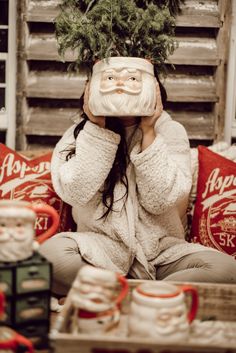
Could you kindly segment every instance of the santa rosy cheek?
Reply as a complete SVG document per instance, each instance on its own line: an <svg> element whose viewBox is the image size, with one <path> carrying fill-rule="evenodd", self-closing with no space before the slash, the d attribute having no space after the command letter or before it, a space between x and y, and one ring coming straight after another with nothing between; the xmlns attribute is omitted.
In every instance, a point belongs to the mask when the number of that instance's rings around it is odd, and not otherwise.
<svg viewBox="0 0 236 353"><path fill-rule="evenodd" d="M5 228L0 228L0 243L5 242L9 240L9 234L6 228L4 227Z"/></svg>

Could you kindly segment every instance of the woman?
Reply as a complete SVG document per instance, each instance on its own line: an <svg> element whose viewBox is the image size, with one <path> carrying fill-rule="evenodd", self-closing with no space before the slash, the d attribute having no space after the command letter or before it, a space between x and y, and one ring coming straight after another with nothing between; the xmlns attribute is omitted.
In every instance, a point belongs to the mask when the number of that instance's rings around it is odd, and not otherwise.
<svg viewBox="0 0 236 353"><path fill-rule="evenodd" d="M157 84L157 101L156 110L153 116L140 118L132 117L93 117L88 107L89 86L87 86L84 97L84 115L80 123L68 129L55 148L53 155L51 172L55 190L63 200L73 206L73 216L77 224L77 232L59 233L41 245L41 253L53 263L53 292L59 295L65 295L70 287L80 267L86 263L118 272L131 278L152 279L160 279L180 281L217 282L236 283L236 262L232 257L198 244L191 244L185 241L186 211L191 184L190 155L189 141L185 130L182 125L174 121L162 108L162 100L165 96L164 89Z"/></svg>

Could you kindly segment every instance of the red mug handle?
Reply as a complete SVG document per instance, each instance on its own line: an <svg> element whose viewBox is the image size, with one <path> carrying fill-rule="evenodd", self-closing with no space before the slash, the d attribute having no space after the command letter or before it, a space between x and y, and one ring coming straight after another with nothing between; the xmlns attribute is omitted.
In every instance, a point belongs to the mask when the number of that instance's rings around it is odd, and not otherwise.
<svg viewBox="0 0 236 353"><path fill-rule="evenodd" d="M121 290L117 298L116 299L116 304L119 305L126 296L128 292L129 287L127 279L123 276L117 273L117 278L121 285Z"/></svg>
<svg viewBox="0 0 236 353"><path fill-rule="evenodd" d="M187 318L190 324L194 319L196 316L198 308L198 294L197 289L189 285L184 285L180 287L182 291L186 293L190 293L192 298L190 310L189 310Z"/></svg>
<svg viewBox="0 0 236 353"><path fill-rule="evenodd" d="M36 239L39 244L43 243L46 240L56 233L56 232L58 228L60 219L58 214L56 210L51 206L43 203L38 203L40 204L32 204L30 208L32 208L32 210L36 212L36 214L42 213L46 213L48 215L52 218L52 225L43 233L39 235Z"/></svg>
<svg viewBox="0 0 236 353"><path fill-rule="evenodd" d="M5 307L6 303L5 302L5 296L3 292L0 292L0 318L2 318L5 312Z"/></svg>

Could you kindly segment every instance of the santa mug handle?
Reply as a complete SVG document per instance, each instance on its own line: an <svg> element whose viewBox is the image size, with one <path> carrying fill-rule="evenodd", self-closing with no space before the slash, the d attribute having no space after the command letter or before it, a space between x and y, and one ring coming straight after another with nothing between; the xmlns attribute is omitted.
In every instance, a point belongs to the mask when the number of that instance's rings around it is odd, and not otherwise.
<svg viewBox="0 0 236 353"><path fill-rule="evenodd" d="M37 235L36 241L40 244L42 243L55 234L58 228L60 219L58 214L56 210L51 206L43 203L39 203L37 204L33 204L28 208L31 208L37 215L38 216L40 214L46 214L51 217L52 221L52 223L50 227L44 232L38 236Z"/></svg>
<svg viewBox="0 0 236 353"><path fill-rule="evenodd" d="M188 321L190 324L195 318L197 313L198 307L198 294L197 289L193 287L190 285L183 285L179 287L181 288L181 290L185 293L189 293L191 297L191 305L187 315Z"/></svg>
<svg viewBox="0 0 236 353"><path fill-rule="evenodd" d="M127 279L123 276L117 273L116 274L117 278L120 283L121 287L121 290L117 298L116 299L116 304L119 305L126 296L128 292L129 287Z"/></svg>

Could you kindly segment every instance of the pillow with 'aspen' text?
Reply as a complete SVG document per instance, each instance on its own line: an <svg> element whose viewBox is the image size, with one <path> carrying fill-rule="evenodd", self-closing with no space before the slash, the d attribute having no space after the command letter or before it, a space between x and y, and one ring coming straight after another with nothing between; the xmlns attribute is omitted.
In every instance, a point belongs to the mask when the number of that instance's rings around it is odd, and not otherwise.
<svg viewBox="0 0 236 353"><path fill-rule="evenodd" d="M0 200L3 199L20 200L35 203L43 202L53 207L58 213L60 217L60 223L57 232L70 231L75 227L71 214L71 207L60 199L53 188L50 171L51 165L51 159L52 153L50 152L36 158L30 159L0 143ZM36 237L40 235L48 229L51 225L51 216L44 214L38 214L35 224Z"/></svg>
<svg viewBox="0 0 236 353"><path fill-rule="evenodd" d="M192 222L190 237L190 241L202 244L209 247L215 248L236 258L236 163L226 158L225 158L203 146L199 146L198 150L199 168L198 172L197 193L196 200Z"/></svg>

